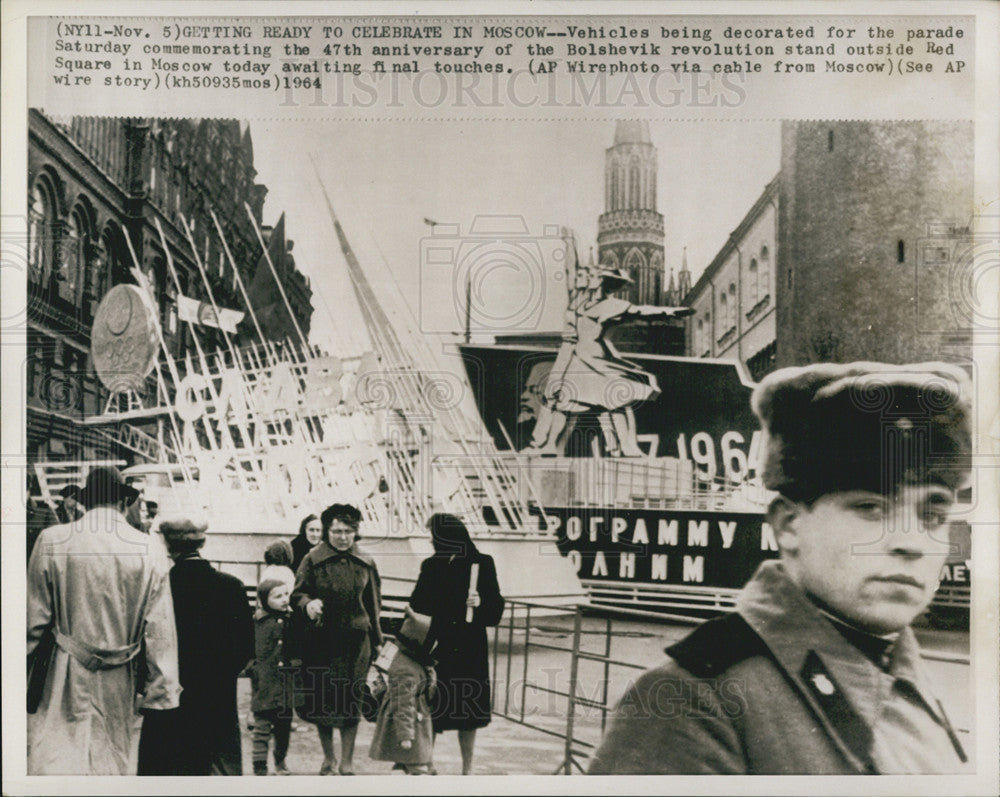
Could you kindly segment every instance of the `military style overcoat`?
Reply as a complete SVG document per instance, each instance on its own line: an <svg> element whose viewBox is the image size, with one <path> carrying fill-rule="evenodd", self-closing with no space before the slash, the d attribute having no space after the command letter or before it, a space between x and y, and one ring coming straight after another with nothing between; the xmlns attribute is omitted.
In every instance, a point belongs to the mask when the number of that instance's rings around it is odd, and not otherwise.
<svg viewBox="0 0 1000 797"><path fill-rule="evenodd" d="M960 740L930 688L912 629L905 628L894 642L886 671L851 644L788 577L779 561L764 562L738 598L736 614L703 624L684 640L666 650L672 660L643 674L624 696L606 736L592 760L590 774L870 774L959 773L969 766Z"/></svg>

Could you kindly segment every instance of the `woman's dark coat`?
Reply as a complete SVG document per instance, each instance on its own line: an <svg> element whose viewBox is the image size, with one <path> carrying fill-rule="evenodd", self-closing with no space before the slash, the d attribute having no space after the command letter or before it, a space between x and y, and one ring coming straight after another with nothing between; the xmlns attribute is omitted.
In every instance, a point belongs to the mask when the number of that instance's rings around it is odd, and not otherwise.
<svg viewBox="0 0 1000 797"><path fill-rule="evenodd" d="M205 775L213 774L242 775L239 719L236 698L238 676L253 655L253 620L243 583L233 576L218 572L204 559L194 557L178 560L169 573L177 628L179 673L182 690L179 709L151 712L145 716L140 740L138 774Z"/></svg>
<svg viewBox="0 0 1000 797"><path fill-rule="evenodd" d="M490 722L491 709L487 627L497 625L502 615L505 603L500 593L494 561L490 556L478 552L467 558L431 557L422 563L418 581L410 600L413 611L432 616L430 635L438 642L433 656L438 660L437 671L438 681L436 695L431 703L434 731L482 728ZM482 604L473 610L472 623L466 623L466 601L468 597L471 566L474 561L479 564L477 587Z"/></svg>
<svg viewBox="0 0 1000 797"><path fill-rule="evenodd" d="M302 623L302 672L305 701L299 712L302 718L315 724L333 727L348 727L358 723L360 716L360 698L374 650L382 645L382 634L379 626L381 605L380 578L374 561L355 546L345 552L339 552L324 540L308 553L298 569L292 603ZM309 620L305 612L306 605L316 597L323 601L323 614L319 624Z"/></svg>
<svg viewBox="0 0 1000 797"><path fill-rule="evenodd" d="M302 561L313 547L309 542L304 533L301 533L292 540L291 545L293 556L291 566L292 572L297 572Z"/></svg>

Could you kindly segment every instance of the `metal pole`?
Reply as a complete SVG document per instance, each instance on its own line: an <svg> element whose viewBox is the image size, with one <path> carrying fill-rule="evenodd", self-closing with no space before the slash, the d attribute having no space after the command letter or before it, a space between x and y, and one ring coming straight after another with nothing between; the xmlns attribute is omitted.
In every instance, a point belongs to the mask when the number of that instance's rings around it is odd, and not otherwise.
<svg viewBox="0 0 1000 797"><path fill-rule="evenodd" d="M526 699L528 672L528 663L530 644L531 606L527 604L526 608L525 631L525 637L523 657L522 684L521 693L522 691L520 714L520 718L522 722L524 721L526 705Z"/></svg>
<svg viewBox="0 0 1000 797"><path fill-rule="evenodd" d="M568 691L567 720L563 769L566 775L572 774L573 756L573 739L579 658L582 628L582 616L581 609L577 605L574 615L574 626L569 688Z"/></svg>

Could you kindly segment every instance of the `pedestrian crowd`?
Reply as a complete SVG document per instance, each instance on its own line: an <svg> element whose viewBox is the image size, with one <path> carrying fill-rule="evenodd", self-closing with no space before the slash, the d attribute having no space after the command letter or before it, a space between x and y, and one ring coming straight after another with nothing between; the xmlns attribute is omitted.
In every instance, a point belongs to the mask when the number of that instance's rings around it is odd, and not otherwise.
<svg viewBox="0 0 1000 797"><path fill-rule="evenodd" d="M315 725L323 757L319 775L353 775L357 728L363 714L377 723L369 755L413 774L434 774L434 739L444 731L457 730L464 775L472 772L476 732L490 722L490 684L486 628L499 623L504 607L493 560L477 550L464 523L454 515L434 514L427 523L435 554L422 562L400 632L388 641L381 625L381 580L375 561L359 545L361 514L353 505L336 503L303 519L296 538L267 547L251 614L243 582L218 571L201 557L207 526L188 518L158 517L158 536L144 532L133 508L139 495L115 468L94 467L80 489L65 489L56 524L37 533L27 569L28 774L127 774L139 713L138 774L242 774L236 680L245 671L252 682L253 773L287 772L286 756L294 719ZM781 557L761 564L738 598L734 613L706 622L666 651L669 658L629 685L590 764L590 774L883 774L963 772L973 765L925 673L911 624L936 593L951 506L970 481L972 444L971 384L962 369L938 363L903 366L853 362L777 370L756 386L751 403L764 431L763 482L775 495L767 511Z"/></svg>
<svg viewBox="0 0 1000 797"><path fill-rule="evenodd" d="M353 505L336 503L304 518L292 542L277 540L265 549L256 586L256 612L251 611L246 585L201 557L209 526L190 517L156 516L155 534L137 508L140 496L115 467L92 467L83 487L70 485L61 491L62 504L37 517L28 563L28 774L243 775L237 678L248 675L252 687L251 756L254 774L290 774L286 758L295 721L315 725L323 756L320 775L353 775L356 734L366 706L376 731L369 754L411 774L434 774L434 735L457 729L465 774L471 773L476 730L491 721L486 626L498 624L504 607L492 558L478 553L463 522L454 515L434 514L428 524L436 553L424 562L399 633L392 640L383 635L381 581L375 561L359 546L361 514ZM378 676L384 688L373 695L373 676Z"/></svg>

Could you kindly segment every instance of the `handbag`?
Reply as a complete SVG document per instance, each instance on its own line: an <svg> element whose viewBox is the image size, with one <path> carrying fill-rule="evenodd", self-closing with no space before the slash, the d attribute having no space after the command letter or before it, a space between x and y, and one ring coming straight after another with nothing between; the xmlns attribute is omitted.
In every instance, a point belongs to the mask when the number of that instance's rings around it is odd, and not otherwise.
<svg viewBox="0 0 1000 797"><path fill-rule="evenodd" d="M376 722L380 710L388 695L388 684L384 672L373 664L369 669L365 682L360 704L362 716L369 722Z"/></svg>
<svg viewBox="0 0 1000 797"><path fill-rule="evenodd" d="M27 713L35 714L40 704L42 695L56 647L54 628L50 625L43 633L32 653L27 656Z"/></svg>

